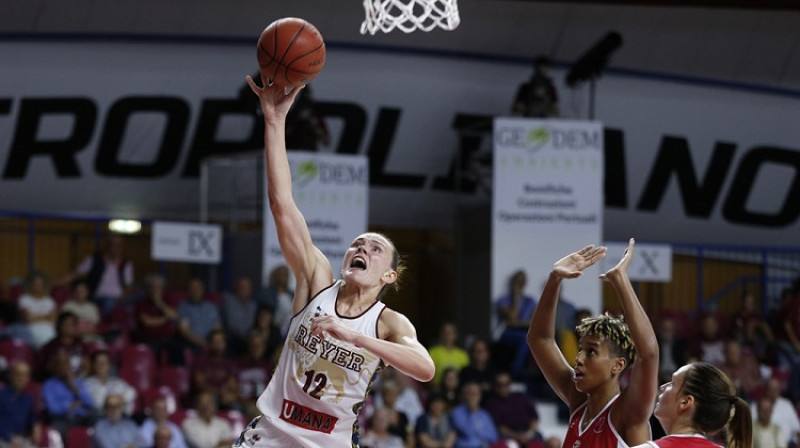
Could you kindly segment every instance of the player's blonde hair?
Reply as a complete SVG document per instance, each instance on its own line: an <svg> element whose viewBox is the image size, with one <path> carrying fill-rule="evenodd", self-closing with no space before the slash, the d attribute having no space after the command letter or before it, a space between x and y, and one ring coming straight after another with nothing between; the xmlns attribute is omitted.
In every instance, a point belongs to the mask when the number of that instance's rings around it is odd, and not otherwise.
<svg viewBox="0 0 800 448"><path fill-rule="evenodd" d="M584 318L576 327L579 338L588 335L596 335L604 337L604 341L608 343L610 352L615 356L624 358L626 362L626 368L633 364L636 354L636 350L628 326L621 317L615 317L606 312L600 316Z"/></svg>

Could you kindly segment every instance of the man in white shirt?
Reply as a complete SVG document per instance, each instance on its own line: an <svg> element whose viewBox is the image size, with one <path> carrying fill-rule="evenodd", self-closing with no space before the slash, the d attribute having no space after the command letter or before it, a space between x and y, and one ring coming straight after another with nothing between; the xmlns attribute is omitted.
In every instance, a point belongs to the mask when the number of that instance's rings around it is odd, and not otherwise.
<svg viewBox="0 0 800 448"><path fill-rule="evenodd" d="M773 401L773 407L771 421L779 426L784 438L783 444L787 445L791 442L797 443L800 430L800 420L795 409L790 400L782 396L782 386L780 382L777 378L771 378L767 381L764 395ZM756 403L751 403L751 410L754 421L758 418L757 408Z"/></svg>
<svg viewBox="0 0 800 448"><path fill-rule="evenodd" d="M230 447L235 439L229 423L224 419L216 416L217 406L217 402L215 396L209 392L201 392L197 397L197 415L186 419L182 424L182 428L187 441L192 448L213 448Z"/></svg>

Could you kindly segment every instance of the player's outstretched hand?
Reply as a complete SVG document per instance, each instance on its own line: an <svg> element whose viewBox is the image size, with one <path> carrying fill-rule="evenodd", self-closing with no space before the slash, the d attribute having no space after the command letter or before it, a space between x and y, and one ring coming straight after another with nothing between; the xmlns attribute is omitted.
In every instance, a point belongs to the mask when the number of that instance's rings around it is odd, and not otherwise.
<svg viewBox="0 0 800 448"><path fill-rule="evenodd" d="M618 277L627 274L627 270L630 264L633 255L635 242L634 238L630 238L628 245L621 259L618 264L609 270L605 274L601 274L599 277L604 280L608 281L615 277Z"/></svg>
<svg viewBox="0 0 800 448"><path fill-rule="evenodd" d="M605 257L607 250L606 246L599 246L589 245L578 251L570 254L561 259L554 264L553 273L559 277L564 278L575 278L582 275L582 271L590 267Z"/></svg>
<svg viewBox="0 0 800 448"><path fill-rule="evenodd" d="M250 75L246 75L246 80L251 89L259 98L262 111L266 119L275 118L279 116L285 118L296 96L306 85L303 85L289 90L276 84L267 84L262 76L262 83L264 87L258 86Z"/></svg>

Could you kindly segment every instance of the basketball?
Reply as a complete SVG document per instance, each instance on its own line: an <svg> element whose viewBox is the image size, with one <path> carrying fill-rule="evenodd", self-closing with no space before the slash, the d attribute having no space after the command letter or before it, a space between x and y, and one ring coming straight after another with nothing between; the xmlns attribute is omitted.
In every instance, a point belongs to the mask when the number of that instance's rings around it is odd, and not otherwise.
<svg viewBox="0 0 800 448"><path fill-rule="evenodd" d="M274 21L263 30L258 41L257 56L261 75L265 82L272 82L283 87L294 87L306 84L317 76L324 66L326 51L322 36L315 26L303 19L299 18L288 17Z"/></svg>

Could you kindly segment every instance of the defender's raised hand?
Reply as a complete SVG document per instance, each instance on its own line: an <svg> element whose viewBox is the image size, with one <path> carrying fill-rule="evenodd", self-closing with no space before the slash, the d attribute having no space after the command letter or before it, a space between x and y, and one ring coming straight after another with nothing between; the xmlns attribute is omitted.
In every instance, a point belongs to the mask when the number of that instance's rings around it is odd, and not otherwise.
<svg viewBox="0 0 800 448"><path fill-rule="evenodd" d="M578 251L564 257L554 264L553 273L562 278L575 278L582 275L582 271L590 267L605 257L607 250L606 246L599 246L589 245Z"/></svg>
<svg viewBox="0 0 800 448"><path fill-rule="evenodd" d="M599 277L604 280L609 281L611 278L625 274L627 274L627 270L631 262L633 255L635 242L634 238L630 238L628 246L625 251L621 259L616 266L608 270L605 274L601 274Z"/></svg>

